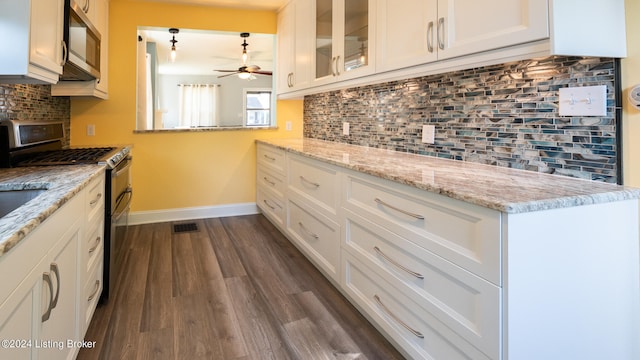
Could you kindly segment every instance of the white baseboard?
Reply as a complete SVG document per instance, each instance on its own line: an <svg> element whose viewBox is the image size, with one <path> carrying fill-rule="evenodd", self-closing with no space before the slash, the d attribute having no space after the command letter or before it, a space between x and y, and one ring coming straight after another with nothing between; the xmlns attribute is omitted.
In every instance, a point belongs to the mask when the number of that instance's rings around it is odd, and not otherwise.
<svg viewBox="0 0 640 360"><path fill-rule="evenodd" d="M241 203L237 204L186 208L133 212L129 213L129 224L133 225L184 220L208 218L226 217L231 216L251 215L260 213L256 203Z"/></svg>

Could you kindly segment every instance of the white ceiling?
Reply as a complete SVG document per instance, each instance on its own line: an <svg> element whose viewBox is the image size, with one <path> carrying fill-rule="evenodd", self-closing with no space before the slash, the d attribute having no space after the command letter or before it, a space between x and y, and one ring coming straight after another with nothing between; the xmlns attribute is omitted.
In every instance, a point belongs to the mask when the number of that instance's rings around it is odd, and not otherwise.
<svg viewBox="0 0 640 360"><path fill-rule="evenodd" d="M194 5L214 6L223 7L248 9L265 10L277 10L283 6L289 0L142 0L140 1L158 2L173 3L177 4Z"/></svg>
<svg viewBox="0 0 640 360"><path fill-rule="evenodd" d="M241 66L242 44L243 40L237 32L221 32L183 29L179 29L179 33L175 34L177 53L176 62L170 63L169 56L172 36L167 28L154 28L150 29L139 30L140 34L147 39L147 42L155 42L158 54L159 74L207 75L225 75L213 70L236 70ZM274 41L275 36L271 34L258 34L252 33L246 40L248 44L247 49L249 56L248 65L257 65L263 70L273 71Z"/></svg>

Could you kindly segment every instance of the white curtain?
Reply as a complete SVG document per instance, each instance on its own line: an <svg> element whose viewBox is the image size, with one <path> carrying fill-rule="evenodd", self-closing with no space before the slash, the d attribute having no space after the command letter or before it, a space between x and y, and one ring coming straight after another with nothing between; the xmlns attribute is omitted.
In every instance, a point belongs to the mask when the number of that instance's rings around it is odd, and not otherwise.
<svg viewBox="0 0 640 360"><path fill-rule="evenodd" d="M217 126L219 118L219 85L195 84L179 84L179 127L206 127Z"/></svg>

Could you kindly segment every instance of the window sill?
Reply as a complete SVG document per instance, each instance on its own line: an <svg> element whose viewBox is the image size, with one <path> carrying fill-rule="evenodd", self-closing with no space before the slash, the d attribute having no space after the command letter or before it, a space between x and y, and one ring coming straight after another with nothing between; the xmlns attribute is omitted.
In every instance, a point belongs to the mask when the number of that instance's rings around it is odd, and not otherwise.
<svg viewBox="0 0 640 360"><path fill-rule="evenodd" d="M171 133L194 132L206 132L229 131L244 131L267 130L276 130L279 128L276 126L257 126L253 127L233 126L223 126L221 127L209 127L187 128L176 128L164 129L142 130L134 130L134 134L162 133Z"/></svg>

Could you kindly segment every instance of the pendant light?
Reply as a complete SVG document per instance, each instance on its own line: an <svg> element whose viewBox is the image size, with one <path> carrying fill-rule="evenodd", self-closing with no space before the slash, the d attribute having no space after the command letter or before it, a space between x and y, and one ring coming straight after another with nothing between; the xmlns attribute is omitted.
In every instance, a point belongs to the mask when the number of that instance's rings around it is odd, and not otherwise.
<svg viewBox="0 0 640 360"><path fill-rule="evenodd" d="M243 43L240 45L244 48L243 49L241 57L241 62L242 66L248 66L249 56L247 52L247 46L250 45L246 42L246 38L250 36L250 34L245 32L246 33L241 33L240 35L243 39Z"/></svg>
<svg viewBox="0 0 640 360"><path fill-rule="evenodd" d="M179 29L175 28L171 28L170 27L169 32L173 35L171 40L169 42L172 44L170 48L171 52L170 53L170 60L171 62L175 62L176 58L176 48L175 44L178 42L175 38L175 34L179 33Z"/></svg>

